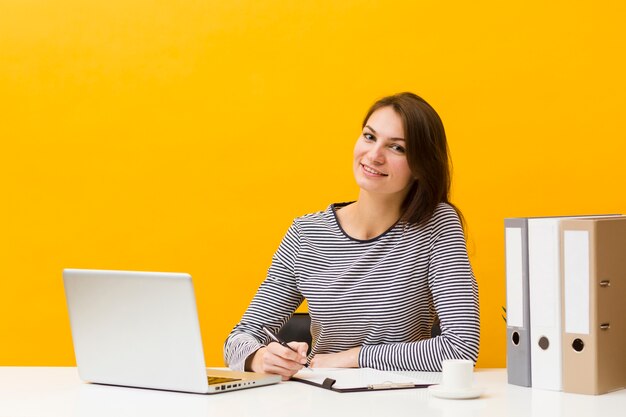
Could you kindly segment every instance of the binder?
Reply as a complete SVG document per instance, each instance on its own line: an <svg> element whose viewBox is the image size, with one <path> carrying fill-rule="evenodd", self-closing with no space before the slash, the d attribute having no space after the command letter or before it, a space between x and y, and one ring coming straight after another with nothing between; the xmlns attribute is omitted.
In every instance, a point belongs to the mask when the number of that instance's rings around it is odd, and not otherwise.
<svg viewBox="0 0 626 417"><path fill-rule="evenodd" d="M424 379L405 376L390 372L382 371L370 368L349 368L345 369L329 368L311 368L297 372L291 380L342 393L398 389L428 388L427 387L438 382L430 382Z"/></svg>
<svg viewBox="0 0 626 417"><path fill-rule="evenodd" d="M530 320L531 346L531 383L533 388L547 389L558 391L562 390L562 374L561 277L560 264L561 248L559 223L567 219L589 219L607 217L617 217L621 215L607 214L605 215L528 218L528 241Z"/></svg>
<svg viewBox="0 0 626 417"><path fill-rule="evenodd" d="M531 347L531 383L533 388L546 389L560 391L562 387L562 381L561 316L560 265L560 246L559 223L563 217L528 218L528 245Z"/></svg>
<svg viewBox="0 0 626 417"><path fill-rule="evenodd" d="M528 273L528 220L524 218L506 218L505 223L505 255L506 277L506 309L507 337L506 360L508 383L515 385L527 387L531 387L531 357L530 334L529 286Z"/></svg>
<svg viewBox="0 0 626 417"><path fill-rule="evenodd" d="M563 367L563 391L584 394L600 394L626 387L626 217L607 218L564 220L561 225L562 243L562 283L563 343L562 347Z"/></svg>

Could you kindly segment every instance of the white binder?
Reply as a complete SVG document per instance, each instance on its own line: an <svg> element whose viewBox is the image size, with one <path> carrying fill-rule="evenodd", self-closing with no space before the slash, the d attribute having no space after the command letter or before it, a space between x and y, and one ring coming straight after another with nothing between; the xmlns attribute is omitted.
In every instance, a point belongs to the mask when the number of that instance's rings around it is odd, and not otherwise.
<svg viewBox="0 0 626 417"><path fill-rule="evenodd" d="M561 339L560 253L559 218L528 218L528 243L530 311L531 355L531 383L533 388L556 390L562 390Z"/></svg>
<svg viewBox="0 0 626 417"><path fill-rule="evenodd" d="M562 391L562 353L561 294L560 261L561 247L559 226L562 219L579 218L590 218L610 216L614 215L602 216L579 216L532 218L528 218L528 249L529 271L530 317L531 349L531 383L534 388Z"/></svg>

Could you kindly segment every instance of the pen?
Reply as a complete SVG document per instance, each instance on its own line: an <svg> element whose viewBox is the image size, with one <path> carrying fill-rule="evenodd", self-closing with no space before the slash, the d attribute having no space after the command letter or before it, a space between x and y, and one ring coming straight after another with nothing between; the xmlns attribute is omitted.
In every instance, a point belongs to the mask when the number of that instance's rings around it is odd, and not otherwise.
<svg viewBox="0 0 626 417"><path fill-rule="evenodd" d="M294 352L299 353L299 352L290 346L283 340L281 339L264 326L262 326L262 330L269 336L272 341L277 343L289 349ZM307 365L305 362L304 367L308 367L308 363Z"/></svg>
<svg viewBox="0 0 626 417"><path fill-rule="evenodd" d="M423 384L407 383L403 383L383 382L385 383L367 385L367 388L371 390L389 389L410 388L425 388L433 384Z"/></svg>

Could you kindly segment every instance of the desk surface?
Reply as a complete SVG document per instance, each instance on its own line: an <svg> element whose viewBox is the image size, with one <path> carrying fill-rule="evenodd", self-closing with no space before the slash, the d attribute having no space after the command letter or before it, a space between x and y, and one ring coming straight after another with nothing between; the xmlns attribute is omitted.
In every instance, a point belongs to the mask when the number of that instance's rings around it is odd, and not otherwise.
<svg viewBox="0 0 626 417"><path fill-rule="evenodd" d="M431 397L427 390L419 389L341 394L291 381L270 386L213 395L201 395L87 384L79 380L76 368L54 367L0 367L0 416L18 417L23 416L117 416L222 416L226 415L271 417L342 416L378 416L411 414L422 417L437 416L471 417L478 416L551 416L583 417L596 416L611 417L623 416L626 408L626 389L599 396L580 395L531 389L507 385L505 369L478 369L475 374L475 384L486 388L481 398L473 400L445 400ZM435 382L441 377L436 373L404 373L423 377Z"/></svg>

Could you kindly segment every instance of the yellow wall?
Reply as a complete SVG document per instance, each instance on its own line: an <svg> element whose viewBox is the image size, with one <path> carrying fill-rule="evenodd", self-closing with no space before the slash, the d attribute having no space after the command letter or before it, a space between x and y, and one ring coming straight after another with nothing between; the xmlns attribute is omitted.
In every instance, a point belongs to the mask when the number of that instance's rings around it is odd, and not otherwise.
<svg viewBox="0 0 626 417"><path fill-rule="evenodd" d="M624 2L540 1L292 1L264 0L160 2L144 0L0 0L0 365L74 365L74 360L61 276L63 267L185 271L194 275L208 365L222 365L222 341L239 318L263 277L280 239L294 216L326 208L329 203L354 199L357 193L351 173L351 152L365 109L379 96L409 89L425 97L440 113L447 128L454 165L454 200L467 217L471 258L480 287L482 338L479 367L505 366L505 325L499 313L504 302L503 217L576 213L626 212L624 111L626 107Z"/></svg>

